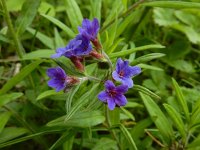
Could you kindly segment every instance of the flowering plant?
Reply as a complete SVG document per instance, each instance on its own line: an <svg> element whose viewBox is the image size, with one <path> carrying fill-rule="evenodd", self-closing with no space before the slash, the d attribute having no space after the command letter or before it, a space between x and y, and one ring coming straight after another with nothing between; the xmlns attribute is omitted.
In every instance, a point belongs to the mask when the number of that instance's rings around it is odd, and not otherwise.
<svg viewBox="0 0 200 150"><path fill-rule="evenodd" d="M102 54L103 48L97 37L100 26L98 20L95 18L91 21L85 18L82 23L82 27L78 27L79 33L74 39L70 40L67 46L63 48L59 48L56 50L56 54L52 54L52 58L58 58L64 56L70 59L74 65L79 71L84 72L84 67L83 63L84 58L89 56L93 57L97 59L104 59L105 52L103 56ZM120 57L116 64L116 70L112 72L113 81L120 81L121 85L116 87L112 81L108 80L105 82L105 86L106 90L99 93L98 98L103 102L108 104L108 109L113 110L117 106L125 106L127 102L126 98L123 94L128 91L128 88L132 88L133 86L132 76L139 74L141 72L141 68L137 66L129 66L129 62L127 60L123 61ZM66 88L70 86L67 85L71 85L75 84L81 80L76 77L68 77L63 69L59 67L54 68L47 69L47 75L52 79L48 83L49 86L55 88L57 92ZM109 60L106 60L110 62L109 57L105 57ZM104 82L101 79L100 82ZM93 45L92 47L91 42Z"/></svg>

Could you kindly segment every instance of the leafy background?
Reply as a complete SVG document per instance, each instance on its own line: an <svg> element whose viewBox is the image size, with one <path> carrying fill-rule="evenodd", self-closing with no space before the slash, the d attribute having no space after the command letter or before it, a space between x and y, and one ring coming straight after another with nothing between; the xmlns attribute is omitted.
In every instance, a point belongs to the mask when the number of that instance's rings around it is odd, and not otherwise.
<svg viewBox="0 0 200 150"><path fill-rule="evenodd" d="M107 150L114 149L146 149L150 150L157 149L181 149L196 150L200 149L200 136L199 132L200 118L200 83L199 79L200 65L200 4L198 0L151 1L143 0L63 0L59 1L51 0L1 0L0 5L0 88L0 148L5 149L52 149L62 149L66 150L77 149ZM101 26L99 37L103 46L103 50L109 57L114 65L118 57L129 59L131 65L139 65L142 69L142 74L134 78L135 86L126 95L129 103L124 107L110 111L97 99L97 95L103 88L102 83L87 81L82 82L66 93L61 92L57 93L47 86L47 80L46 69L59 63L50 59L56 48L65 46L69 40L77 34L77 27L81 25L83 18L93 19L95 17L99 19ZM106 64L91 60L86 63L86 70L88 75L104 79L108 73ZM83 76L75 70L69 60L61 57L59 64L65 67L66 72L71 75Z"/></svg>

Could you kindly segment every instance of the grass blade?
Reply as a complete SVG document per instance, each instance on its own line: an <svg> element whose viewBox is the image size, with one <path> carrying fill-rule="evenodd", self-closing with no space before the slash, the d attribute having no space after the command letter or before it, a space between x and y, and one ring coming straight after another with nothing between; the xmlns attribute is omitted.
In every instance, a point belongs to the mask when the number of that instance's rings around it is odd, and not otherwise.
<svg viewBox="0 0 200 150"><path fill-rule="evenodd" d="M43 60L38 60L30 64L25 67L16 75L7 82L2 88L1 90L0 88L0 94L4 94L5 93L11 89L18 83L22 80L34 70L37 66L43 62Z"/></svg>
<svg viewBox="0 0 200 150"><path fill-rule="evenodd" d="M173 8L180 9L191 8L195 8L199 9L200 7L200 3L190 2L173 1L172 1L151 1L153 2L148 2L141 4L145 6L158 7Z"/></svg>
<svg viewBox="0 0 200 150"><path fill-rule="evenodd" d="M120 124L119 128L120 126L120 129L126 138L127 140L130 144L133 150L137 150L137 147L131 135L128 130L127 130L123 124Z"/></svg>
<svg viewBox="0 0 200 150"><path fill-rule="evenodd" d="M23 5L22 8L21 12L20 13L21 15L17 18L16 22L17 32L16 34L19 36L24 32L29 25L31 25L32 22L37 12L37 10L40 4L40 0L26 0Z"/></svg>
<svg viewBox="0 0 200 150"><path fill-rule="evenodd" d="M186 138L186 133L184 128L184 124L179 113L171 106L167 104L164 104L164 106L171 119L172 119L175 125L175 126L178 130L182 136L183 140L184 142Z"/></svg>
<svg viewBox="0 0 200 150"><path fill-rule="evenodd" d="M143 46L130 49L129 49L125 51L118 52L110 54L109 57L111 58L122 57L128 55L129 55L135 52L140 51L151 49L157 48L155 49L160 48L164 48L166 47L158 44L150 44L152 45L147 45Z"/></svg>
<svg viewBox="0 0 200 150"><path fill-rule="evenodd" d="M176 94L179 105L182 107L183 111L188 122L189 124L190 120L190 115L187 104L186 100L185 100L182 92L178 84L175 79L172 78L172 82L175 89Z"/></svg>
<svg viewBox="0 0 200 150"><path fill-rule="evenodd" d="M63 23L55 18L51 16L43 14L40 15L42 16L50 21L61 29L66 32L67 35L71 38L75 37L75 33L68 27Z"/></svg>

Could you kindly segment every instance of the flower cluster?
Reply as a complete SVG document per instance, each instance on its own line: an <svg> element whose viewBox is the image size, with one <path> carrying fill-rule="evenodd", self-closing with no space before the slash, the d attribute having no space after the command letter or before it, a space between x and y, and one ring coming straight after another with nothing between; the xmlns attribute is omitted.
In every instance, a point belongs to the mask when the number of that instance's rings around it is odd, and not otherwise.
<svg viewBox="0 0 200 150"><path fill-rule="evenodd" d="M84 72L84 67L83 63L85 56L93 57L97 59L104 58L100 52L102 46L98 40L97 36L99 29L99 23L96 18L91 21L87 19L83 19L82 26L78 28L79 33L74 39L70 40L67 46L62 48L57 48L56 53L51 56L53 58L58 58L62 56L69 58L74 65L79 71ZM117 105L118 107L126 105L127 101L126 97L124 95L128 90L129 88L133 87L133 82L132 77L139 74L141 72L141 68L137 66L130 66L128 61L118 58L115 71L112 72L113 81L109 80L105 81L105 91L103 91L98 94L98 98L103 102L108 104L108 109L113 110ZM56 92L63 90L68 90L72 86L80 81L80 79L76 77L68 76L65 72L61 67L56 67L54 68L49 68L47 71L47 75L51 78L48 82L48 85L53 88L55 88ZM117 82L117 81L121 83L121 85L117 86L112 82Z"/></svg>
<svg viewBox="0 0 200 150"><path fill-rule="evenodd" d="M113 71L112 76L115 81L118 81L122 83L121 85L117 86L115 86L115 85L112 81L108 80L105 83L105 91L100 92L98 96L98 97L102 102L107 103L110 110L112 110L116 107L114 106L118 106L118 107L126 105L127 101L125 95L124 97L125 92L127 92L129 87L130 88L133 87L133 82L132 77L139 74L141 72L141 68L137 66L129 66L129 62L128 61L124 61L120 58L117 60L116 69L117 70Z"/></svg>
<svg viewBox="0 0 200 150"><path fill-rule="evenodd" d="M83 72L84 70L84 65L82 64L85 56L91 56L96 58L99 59L103 57L98 51L101 49L101 45L97 37L99 29L99 24L98 20L94 17L93 21L87 20L89 19L84 19L82 23L82 27L78 27L79 33L74 39L70 40L66 47L59 48L55 51L57 52L50 57L54 58L58 58L62 56L69 58L71 61L79 71ZM79 82L79 79L75 77L71 77L66 75L65 71L60 67L57 67L53 68L49 68L47 71L47 75L51 78L48 82L49 86L56 89L56 92L63 90L67 90L67 88L68 88Z"/></svg>
<svg viewBox="0 0 200 150"><path fill-rule="evenodd" d="M93 21L87 20L89 19L84 19L82 23L82 27L78 27L79 33L74 39L70 40L67 46L62 48L58 48L56 51L56 54L55 54L50 57L55 58L57 58L63 56L64 56L70 59L75 66L79 71L84 71L84 66L82 65L83 57L87 56L91 56L96 58L98 59L102 57L102 55L101 54L97 52L100 48L101 50L101 45L98 40L97 36L99 29L99 23L97 19L95 18L94 17ZM93 48L91 43L93 43L94 48Z"/></svg>

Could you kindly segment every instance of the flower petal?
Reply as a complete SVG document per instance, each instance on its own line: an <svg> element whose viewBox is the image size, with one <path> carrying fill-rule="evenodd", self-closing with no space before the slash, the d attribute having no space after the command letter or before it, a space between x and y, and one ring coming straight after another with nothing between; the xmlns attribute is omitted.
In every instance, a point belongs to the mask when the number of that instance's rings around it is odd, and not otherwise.
<svg viewBox="0 0 200 150"><path fill-rule="evenodd" d="M83 19L82 24L82 28L87 29L90 25L91 27L91 23L89 19Z"/></svg>
<svg viewBox="0 0 200 150"><path fill-rule="evenodd" d="M130 78L125 78L122 80L122 84L129 86L127 87L129 88L133 87L133 80Z"/></svg>
<svg viewBox="0 0 200 150"><path fill-rule="evenodd" d="M59 81L61 80L56 79L52 79L48 81L48 86L49 86L56 89L56 92L58 92L63 89L64 89L66 85L64 84L66 83Z"/></svg>
<svg viewBox="0 0 200 150"><path fill-rule="evenodd" d="M117 81L121 81L122 80L117 72L118 71L113 71L112 75L113 79L115 79Z"/></svg>
<svg viewBox="0 0 200 150"><path fill-rule="evenodd" d="M123 64L124 64L122 59L120 58L118 58L117 61L116 66L116 70L118 73L122 70L123 66Z"/></svg>
<svg viewBox="0 0 200 150"><path fill-rule="evenodd" d="M105 88L109 90L111 90L115 88L115 87L114 83L110 80L107 80L104 85L105 85Z"/></svg>
<svg viewBox="0 0 200 150"><path fill-rule="evenodd" d="M100 92L98 95L98 99L99 99L103 102L107 102L108 97L109 97L107 93L104 91Z"/></svg>
<svg viewBox="0 0 200 150"><path fill-rule="evenodd" d="M123 93L123 94L128 91L128 86L126 85L120 85L116 87L116 92L119 93Z"/></svg>
<svg viewBox="0 0 200 150"><path fill-rule="evenodd" d="M137 66L132 66L134 67L128 67L130 68L131 76L133 76L137 75L141 73L141 68Z"/></svg>
<svg viewBox="0 0 200 150"><path fill-rule="evenodd" d="M108 107L111 111L112 110L114 109L116 104L115 103L114 99L113 98L109 98L107 101L108 105Z"/></svg>
<svg viewBox="0 0 200 150"><path fill-rule="evenodd" d="M115 102L117 105L118 106L125 106L127 104L127 100L125 96L123 95L118 95L115 100Z"/></svg>

